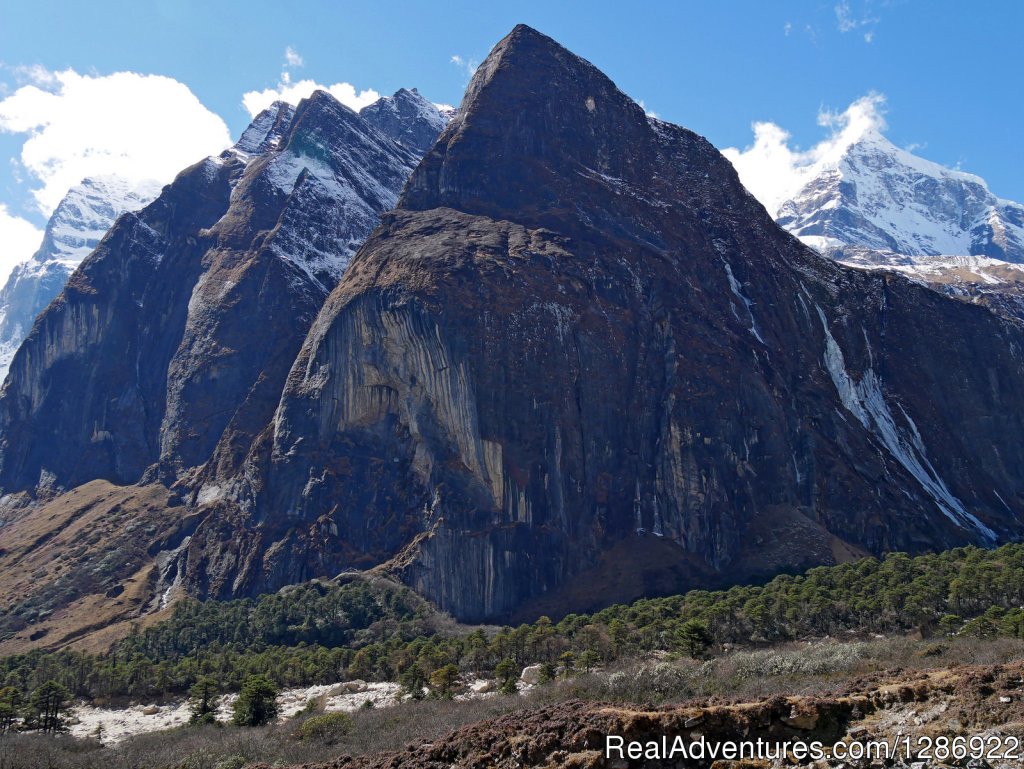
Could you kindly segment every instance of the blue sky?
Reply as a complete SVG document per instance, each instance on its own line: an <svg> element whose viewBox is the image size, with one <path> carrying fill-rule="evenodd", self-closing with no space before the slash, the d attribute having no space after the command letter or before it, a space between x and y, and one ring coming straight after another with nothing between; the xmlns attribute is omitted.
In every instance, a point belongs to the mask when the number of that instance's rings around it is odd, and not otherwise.
<svg viewBox="0 0 1024 769"><path fill-rule="evenodd" d="M33 83L44 91L70 87L52 75L70 69L87 79L122 72L164 76L187 86L202 107L179 90L164 99L170 81L136 80L117 104L90 115L88 95L75 102L75 125L94 127L98 142L112 133L105 123L119 110L157 115L168 125L187 115L186 123L160 134L156 153L168 158L168 145L189 153L191 122L206 120L206 134L194 141L195 151L219 141L223 129L202 108L223 119L230 136L237 136L249 120L242 94L278 87L285 72L292 82L305 79L386 93L413 85L434 101L457 104L468 78L468 67L484 58L492 45L520 21L536 27L599 66L624 90L660 117L695 129L720 147L744 147L752 143L751 123L770 120L789 132L791 145L807 149L829 133L816 119L824 111L841 112L866 94L882 94L889 138L927 158L981 175L999 196L1024 201L1024 143L1020 136L1024 98L1021 61L1024 3L1010 0L971 4L946 0L828 0L820 2L515 2L372 2L184 0L73 2L0 0L0 100ZM60 160L51 147L33 162L22 157L24 143L40 126L16 133L0 134L0 207L40 227L56 192L39 192ZM89 155L88 138L74 152ZM64 178L54 174L48 180L53 188Z"/></svg>

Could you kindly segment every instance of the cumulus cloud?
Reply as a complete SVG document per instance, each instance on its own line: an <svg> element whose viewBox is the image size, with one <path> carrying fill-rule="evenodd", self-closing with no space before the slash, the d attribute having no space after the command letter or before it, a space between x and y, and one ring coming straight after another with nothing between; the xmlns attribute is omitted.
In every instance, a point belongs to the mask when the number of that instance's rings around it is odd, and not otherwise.
<svg viewBox="0 0 1024 769"><path fill-rule="evenodd" d="M135 183L151 179L168 183L181 169L207 155L221 152L231 141L225 121L207 109L185 85L169 77L123 72L100 76L82 75L71 69L55 72L36 67L25 70L31 81L0 101L0 131L26 136L18 161L29 182L38 185L30 191L41 214L49 215L70 187L91 175L117 175Z"/></svg>
<svg viewBox="0 0 1024 769"><path fill-rule="evenodd" d="M378 100L381 96L375 89L366 89L359 91L351 84L344 82L327 85L320 84L310 78L293 82L288 72L283 72L280 80L276 87L259 91L251 91L244 94L242 100L245 109L254 117L273 103L280 100L294 105L317 90L323 90L328 92L343 104L356 111Z"/></svg>
<svg viewBox="0 0 1024 769"><path fill-rule="evenodd" d="M301 67L304 65L304 61L301 55L292 47L288 46L285 50L284 58L286 66L291 67Z"/></svg>
<svg viewBox="0 0 1024 769"><path fill-rule="evenodd" d="M0 286L6 282L14 266L27 260L39 248L44 233L30 222L23 218L11 214L5 205L0 202Z"/></svg>
<svg viewBox="0 0 1024 769"><path fill-rule="evenodd" d="M757 122L753 123L754 143L744 149L726 148L722 152L735 166L744 185L775 216L782 203L791 198L826 164L837 161L845 149L872 131L881 132L885 130L885 96L872 92L854 102L841 112L820 111L817 120L819 126L829 129L828 135L808 150L802 150L791 145L791 135L783 128L771 122Z"/></svg>

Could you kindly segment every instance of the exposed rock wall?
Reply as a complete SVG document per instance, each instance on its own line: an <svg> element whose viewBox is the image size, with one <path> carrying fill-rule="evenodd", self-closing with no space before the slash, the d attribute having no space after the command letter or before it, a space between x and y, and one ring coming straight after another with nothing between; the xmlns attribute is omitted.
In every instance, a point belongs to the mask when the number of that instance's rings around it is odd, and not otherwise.
<svg viewBox="0 0 1024 769"><path fill-rule="evenodd" d="M652 120L597 70L532 30L520 27L499 44L474 78L459 113L413 175L400 202L362 249L322 310L295 362L274 418L239 474L216 482L229 492L210 514L209 535L194 538L189 559L199 565L217 542L253 542L266 555L241 557L211 584L202 569L190 568L198 589L215 594L274 589L285 578L386 562L443 608L467 620L507 618L570 587L577 575L607 573L604 555L634 538L674 547L680 565L671 589L826 562L848 553L983 543L1019 536L1024 450L1018 438L1024 406L1020 329L981 309L957 304L898 277L860 273L828 262L782 231L740 184L730 164L706 141L687 130Z"/></svg>

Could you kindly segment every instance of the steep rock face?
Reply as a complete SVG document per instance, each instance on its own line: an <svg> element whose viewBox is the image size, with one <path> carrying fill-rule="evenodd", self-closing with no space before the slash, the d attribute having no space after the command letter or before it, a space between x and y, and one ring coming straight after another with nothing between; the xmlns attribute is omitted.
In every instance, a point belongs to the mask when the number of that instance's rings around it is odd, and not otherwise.
<svg viewBox="0 0 1024 769"><path fill-rule="evenodd" d="M396 210L384 217L320 312L292 368L279 407L238 474L207 481L197 498L212 499L185 555L186 584L206 595L252 594L309 576L385 562L440 606L465 619L505 619L542 604L555 612L834 559L866 550L920 549L1017 537L1024 497L1022 332L982 309L955 303L896 276L855 272L821 257L778 228L708 141L684 129L651 119L595 68L528 27L517 27L480 66L455 117L412 177ZM628 551L640 579L618 581L609 559Z"/></svg>
<svg viewBox="0 0 1024 769"><path fill-rule="evenodd" d="M235 148L183 171L155 202L141 212L123 217L72 277L63 293L41 316L13 362L8 382L0 397L0 487L7 491L57 491L98 478L126 484L154 476L169 484L206 462L217 447L218 462L230 464L235 453L243 456L252 437L270 418L291 364L313 318L359 244L374 227L381 212L391 207L418 156L380 133L326 93L318 92L295 108L279 103L256 119Z"/></svg>
<svg viewBox="0 0 1024 769"><path fill-rule="evenodd" d="M32 327L34 320L61 291L73 271L96 246L118 216L125 212L141 209L158 195L161 187L155 182L129 183L117 177L86 178L70 190L54 211L46 227L42 244L33 257L15 268L0 292L0 385L4 379L15 351Z"/></svg>
<svg viewBox="0 0 1024 769"><path fill-rule="evenodd" d="M429 150L447 123L450 116L442 113L438 107L428 101L415 89L401 89L390 97L384 97L360 110L359 115L378 130L403 145L417 152L421 155Z"/></svg>

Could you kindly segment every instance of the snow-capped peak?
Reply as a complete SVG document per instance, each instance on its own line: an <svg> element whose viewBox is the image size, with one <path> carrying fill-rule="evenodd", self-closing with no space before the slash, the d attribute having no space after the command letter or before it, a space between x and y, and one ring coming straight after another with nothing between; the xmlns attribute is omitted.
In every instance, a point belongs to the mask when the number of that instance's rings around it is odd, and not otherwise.
<svg viewBox="0 0 1024 769"><path fill-rule="evenodd" d="M92 251L121 214L143 208L160 193L162 185L154 180L131 182L120 177L107 175L89 177L70 189L54 211L47 225L41 246L32 258L14 268L7 282L0 290L0 384L4 379L14 353L31 328L35 318L63 288L69 276Z"/></svg>
<svg viewBox="0 0 1024 769"><path fill-rule="evenodd" d="M907 255L978 255L1015 262L1024 262L1024 206L994 197L981 177L935 164L893 144L872 126L853 140L806 169L805 182L793 196L780 204L774 213L778 223L818 249L855 246Z"/></svg>
<svg viewBox="0 0 1024 769"><path fill-rule="evenodd" d="M131 182L119 176L91 176L69 190L49 220L41 247L30 261L39 265L51 260L58 260L73 268L90 253L116 219L122 213L141 209L159 194L162 186L157 180L144 180L140 182Z"/></svg>

